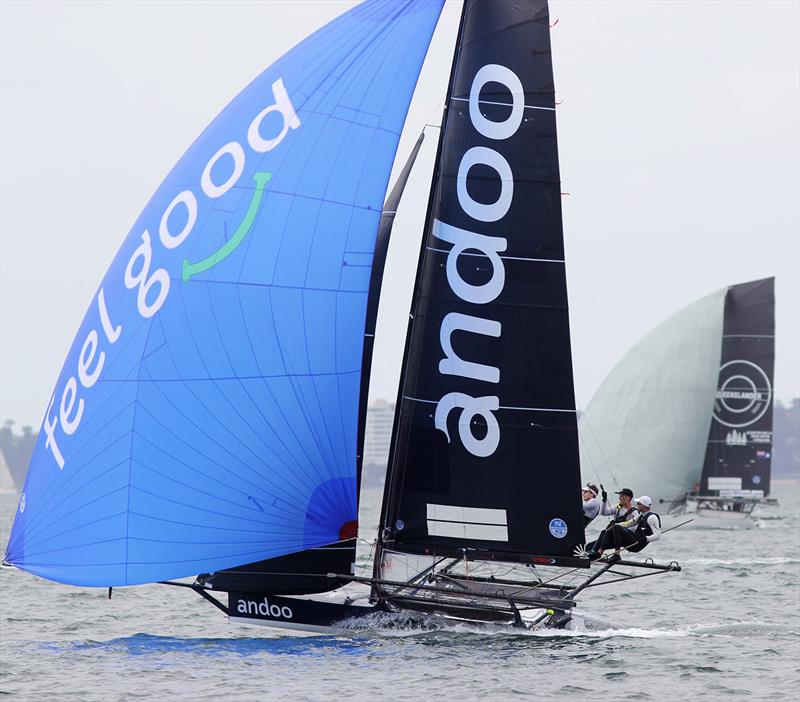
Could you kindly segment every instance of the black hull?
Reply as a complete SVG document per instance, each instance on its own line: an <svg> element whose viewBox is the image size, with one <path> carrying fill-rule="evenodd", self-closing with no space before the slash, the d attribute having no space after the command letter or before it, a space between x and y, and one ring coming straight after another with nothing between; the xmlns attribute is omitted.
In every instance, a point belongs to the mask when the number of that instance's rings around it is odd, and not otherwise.
<svg viewBox="0 0 800 702"><path fill-rule="evenodd" d="M532 628L530 623L524 623L517 613L505 608L476 605L474 601L458 604L455 600L438 601L427 598L393 598L389 604L359 605L279 596L266 593L229 593L228 614L231 621L235 622L322 633L348 628L350 622L381 612L405 613L410 612L478 624L509 624L523 629ZM559 611L540 618L535 628L564 629L571 619L569 612Z"/></svg>
<svg viewBox="0 0 800 702"><path fill-rule="evenodd" d="M327 631L338 627L348 620L363 617L378 611L376 606L359 606L342 603L277 596L267 593L229 593L228 604L228 613L231 621L310 631Z"/></svg>

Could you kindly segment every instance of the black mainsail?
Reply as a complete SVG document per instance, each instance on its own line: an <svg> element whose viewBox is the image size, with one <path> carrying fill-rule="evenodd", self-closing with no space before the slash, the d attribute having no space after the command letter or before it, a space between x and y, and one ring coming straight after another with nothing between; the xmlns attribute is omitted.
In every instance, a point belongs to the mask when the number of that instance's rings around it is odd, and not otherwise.
<svg viewBox="0 0 800 702"><path fill-rule="evenodd" d="M775 343L774 277L728 287L725 299L721 358L717 390L700 484L700 493L708 496L761 498L769 495L772 446L773 389Z"/></svg>
<svg viewBox="0 0 800 702"><path fill-rule="evenodd" d="M574 547L584 541L579 491L580 479L561 214L560 187L548 6L545 0L523 2L465 2L423 238L400 385L381 524L381 545L396 551L514 561L587 564L572 557Z"/></svg>

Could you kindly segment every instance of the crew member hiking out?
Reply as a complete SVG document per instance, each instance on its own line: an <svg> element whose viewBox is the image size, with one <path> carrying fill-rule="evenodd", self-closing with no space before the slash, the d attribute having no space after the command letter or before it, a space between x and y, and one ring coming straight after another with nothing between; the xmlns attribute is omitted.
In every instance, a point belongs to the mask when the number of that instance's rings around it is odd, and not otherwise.
<svg viewBox="0 0 800 702"><path fill-rule="evenodd" d="M636 501L637 516L625 521L613 525L606 540L607 545L609 540L613 543L615 551L610 559L619 559L620 549L625 548L630 552L638 552L645 548L648 544L661 538L661 525L659 515L651 511L652 499L648 496L640 496Z"/></svg>
<svg viewBox="0 0 800 702"><path fill-rule="evenodd" d="M586 526L595 519L600 512L601 506L598 500L598 487L591 483L587 483L581 490L583 502L584 526Z"/></svg>
<svg viewBox="0 0 800 702"><path fill-rule="evenodd" d="M619 503L612 507L609 502L607 494L602 485L603 504L599 513L605 516L612 516L612 520L606 528L600 534L597 540L588 544L587 549L590 560L595 560L603 554L603 550L610 544L614 527L621 523L629 524L623 528L632 533L636 528L636 524L630 525L630 521L636 519L639 513L632 503L633 493L629 488L624 488L616 493L619 497Z"/></svg>
<svg viewBox="0 0 800 702"><path fill-rule="evenodd" d="M625 548L630 552L638 552L644 549L647 545L661 538L661 524L659 515L651 511L652 501L649 496L642 496L636 499L636 506L639 513L637 517L625 522L621 522L612 529L612 537L616 555L618 555L621 548ZM633 533L629 529L630 525L635 527Z"/></svg>

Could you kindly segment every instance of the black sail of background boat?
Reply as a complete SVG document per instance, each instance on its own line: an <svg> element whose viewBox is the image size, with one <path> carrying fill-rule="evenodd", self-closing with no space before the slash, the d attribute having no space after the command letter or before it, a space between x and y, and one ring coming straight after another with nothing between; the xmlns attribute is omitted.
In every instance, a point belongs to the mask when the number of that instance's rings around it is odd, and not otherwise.
<svg viewBox="0 0 800 702"><path fill-rule="evenodd" d="M703 466L698 489L687 495L685 509L708 515L719 511L723 520L728 512L751 513L755 505L775 503L769 499L773 441L773 422L775 339L775 312L774 277L728 287L725 299L721 360L716 395Z"/></svg>
<svg viewBox="0 0 800 702"><path fill-rule="evenodd" d="M601 386L579 422L583 472L595 479L623 483L651 496L676 514L693 513L697 518L694 525L716 527L751 526L750 514L757 507L775 503L769 496L773 437L772 430L775 341L774 277L725 287L681 310L650 332L621 360Z"/></svg>
<svg viewBox="0 0 800 702"><path fill-rule="evenodd" d="M50 401L20 500L4 562L67 584L110 587L155 582L191 589L237 621L317 631L377 612L402 611L526 627L567 626L579 592L603 582L610 568L639 568L646 575L681 570L677 564L605 559L591 564L584 554L578 441L569 334L549 19L547 0L464 2L458 31L412 303L380 525L371 574L355 572L359 501L369 376L381 279L391 225L420 142L387 200L383 201L409 101L443 3L437 0L365 2L321 29L266 70L223 111L170 173L129 234L84 319Z"/></svg>

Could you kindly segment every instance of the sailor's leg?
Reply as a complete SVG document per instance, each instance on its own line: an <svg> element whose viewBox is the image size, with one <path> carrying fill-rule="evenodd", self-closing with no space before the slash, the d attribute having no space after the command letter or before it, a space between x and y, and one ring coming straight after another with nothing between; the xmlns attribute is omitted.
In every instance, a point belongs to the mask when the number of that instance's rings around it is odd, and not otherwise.
<svg viewBox="0 0 800 702"><path fill-rule="evenodd" d="M597 539L593 542L589 550L595 553L602 553L606 537L608 533L607 530L603 530L599 535Z"/></svg>
<svg viewBox="0 0 800 702"><path fill-rule="evenodd" d="M637 540L633 533L627 529L619 526L615 526L612 531L612 537L615 550L619 551L621 548L631 546L637 543Z"/></svg>
<svg viewBox="0 0 800 702"><path fill-rule="evenodd" d="M636 543L633 545L628 547L628 551L632 553L638 553L646 547L648 543L645 536L640 535L636 540Z"/></svg>
<svg viewBox="0 0 800 702"><path fill-rule="evenodd" d="M591 560L598 558L602 553L609 536L609 529L607 528L600 532L600 533L596 540L590 544L587 544L587 551Z"/></svg>

